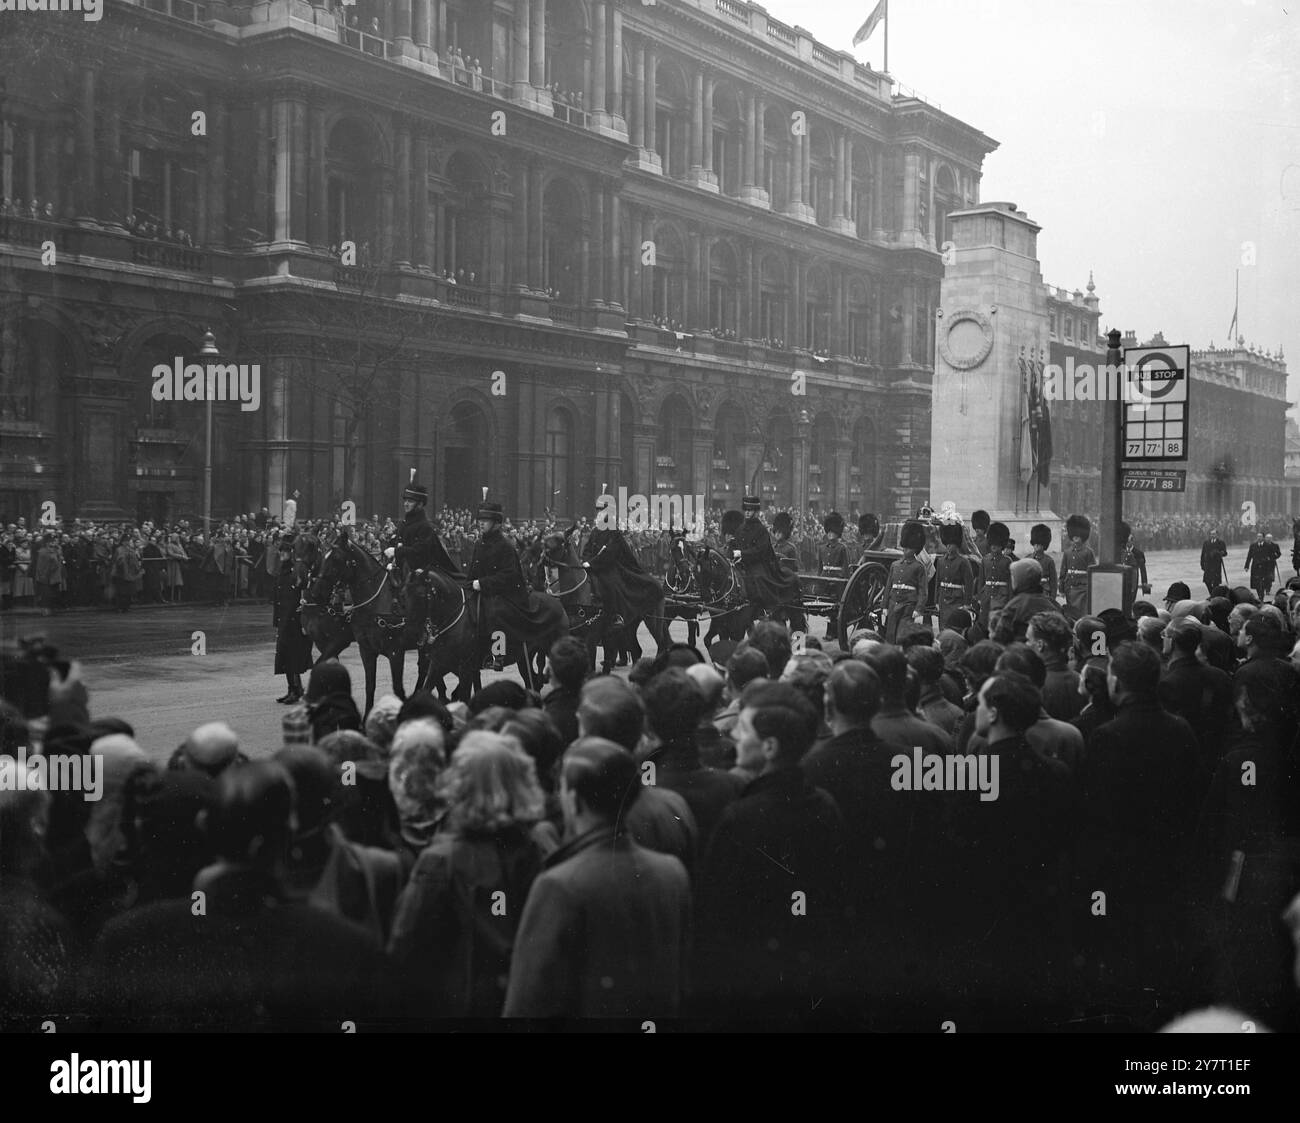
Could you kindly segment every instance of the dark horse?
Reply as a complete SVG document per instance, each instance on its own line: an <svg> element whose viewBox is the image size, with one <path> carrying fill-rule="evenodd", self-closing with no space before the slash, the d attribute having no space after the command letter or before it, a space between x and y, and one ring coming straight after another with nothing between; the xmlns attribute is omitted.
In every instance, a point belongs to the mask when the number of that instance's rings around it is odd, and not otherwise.
<svg viewBox="0 0 1300 1123"><path fill-rule="evenodd" d="M764 615L761 608L746 599L741 573L734 564L715 548L706 544L692 545L682 536L674 536L665 575L666 590L664 636L672 619L682 618L687 624L689 645L695 646L698 638L699 618L707 614L710 625L703 641L706 649L719 640L741 640L754 620Z"/></svg>
<svg viewBox="0 0 1300 1123"><path fill-rule="evenodd" d="M609 674L616 662L626 657L634 662L644 654L637 638L640 627L644 622L659 651L664 647L663 635L666 626L662 596L651 612L635 615L619 628L612 628L596 594L590 570L583 568L569 534L557 532L546 535L537 546L529 551L529 572L534 584L560 599L568 615L571 633L585 639L591 668L595 669L597 645L603 648L602 671Z"/></svg>
<svg viewBox="0 0 1300 1123"><path fill-rule="evenodd" d="M305 593L300 608L301 627L304 634L310 638L321 654L316 661L317 665L331 658L337 658L355 639L341 596L331 595L327 602L317 603ZM307 591L316 577L323 551L319 535L314 532L304 532L298 535L293 548L293 563L296 583ZM395 690L401 698L401 682L396 682Z"/></svg>
<svg viewBox="0 0 1300 1123"><path fill-rule="evenodd" d="M388 659L395 694L404 700L403 674L405 651L417 648L418 635L415 627L407 622L405 608L398 582L384 564L353 542L345 528L320 559L318 575L308 592L314 605L326 605L337 586L347 586L353 604L347 614L347 621L361 653L366 682L365 715L373 708L377 660L381 654ZM421 652L417 689L427 678L423 664L428 656Z"/></svg>

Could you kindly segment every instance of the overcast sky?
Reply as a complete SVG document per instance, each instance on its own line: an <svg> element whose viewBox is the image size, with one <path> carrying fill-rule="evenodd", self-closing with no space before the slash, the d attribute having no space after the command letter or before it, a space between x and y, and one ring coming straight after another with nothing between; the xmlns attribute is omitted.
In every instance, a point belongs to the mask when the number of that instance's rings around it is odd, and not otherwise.
<svg viewBox="0 0 1300 1123"><path fill-rule="evenodd" d="M1083 288L1093 269L1105 328L1134 329L1142 339L1161 329L1171 343L1224 346L1233 310L1234 271L1240 267L1240 326L1247 341L1273 353L1281 343L1291 372L1289 398L1300 398L1300 0L1287 0L1289 11L1274 0L1127 0L890 0L889 67L895 79L1001 143L985 163L981 199L1013 201L1043 228L1037 245L1045 282L1070 289ZM805 28L833 49L848 49L876 0L765 0L772 17ZM883 28L855 50L857 59L882 67Z"/></svg>

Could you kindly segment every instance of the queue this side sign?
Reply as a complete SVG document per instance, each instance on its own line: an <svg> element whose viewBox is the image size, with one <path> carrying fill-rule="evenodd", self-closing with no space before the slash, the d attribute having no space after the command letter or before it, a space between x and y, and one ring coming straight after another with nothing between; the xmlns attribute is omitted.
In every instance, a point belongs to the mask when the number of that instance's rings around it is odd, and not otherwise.
<svg viewBox="0 0 1300 1123"><path fill-rule="evenodd" d="M1125 348L1123 365L1124 391L1122 402L1121 457L1124 462L1155 462L1186 461L1189 455L1191 362L1189 345Z"/></svg>

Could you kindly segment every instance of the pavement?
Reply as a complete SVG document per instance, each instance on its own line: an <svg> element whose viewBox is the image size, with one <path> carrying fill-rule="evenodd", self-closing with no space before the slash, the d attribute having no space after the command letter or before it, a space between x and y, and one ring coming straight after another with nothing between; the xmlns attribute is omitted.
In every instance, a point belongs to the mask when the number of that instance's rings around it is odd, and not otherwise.
<svg viewBox="0 0 1300 1123"><path fill-rule="evenodd" d="M176 605L147 607L122 614L103 609L74 610L47 617L25 610L0 614L0 638L43 634L66 657L81 661L93 715L118 715L134 725L138 742L153 759L165 760L196 726L210 720L227 720L240 735L245 750L257 757L274 751L281 745L281 720L286 708L273 700L285 692L285 678L272 675L275 636L270 606L263 602L236 602L226 606ZM1159 605L1170 583L1182 579L1201 596L1198 549L1147 553L1152 600ZM364 674L355 644L344 652L340 660L351 673L358 706L364 702ZM1231 584L1245 581L1244 548L1231 551L1227 566ZM380 660L376 697L390 690L387 662ZM484 684L505 677L519 682L517 669L483 673ZM404 682L409 690L415 679L415 657L408 653ZM674 621L673 640L685 640L685 623ZM815 634L821 636L826 622L811 622ZM642 647L653 652L653 642L643 634ZM1290 567L1283 569L1283 580L1291 575Z"/></svg>

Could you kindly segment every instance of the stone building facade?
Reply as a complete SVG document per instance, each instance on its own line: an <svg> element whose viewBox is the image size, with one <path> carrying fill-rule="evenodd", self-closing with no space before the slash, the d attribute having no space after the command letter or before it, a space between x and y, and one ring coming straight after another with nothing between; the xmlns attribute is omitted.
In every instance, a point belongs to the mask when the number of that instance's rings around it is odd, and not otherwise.
<svg viewBox="0 0 1300 1123"><path fill-rule="evenodd" d="M150 393L155 365L194 361L206 328L227 361L258 367L260 408L215 402L211 426L214 516L271 506L298 490L301 515L327 514L350 499L361 514L392 511L413 466L440 503L471 506L487 487L513 517L589 512L602 487L695 494L733 506L752 483L773 503L902 513L928 498L934 326L949 213L978 202L982 162L996 142L915 96L895 94L891 79L736 0L365 0L337 9L298 1L107 0L101 23L51 17L9 21L0 47L3 207L0 217L0 516L31 515L48 500L66 515L173 518L200 515L208 430L204 403L156 401Z"/></svg>

